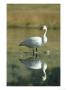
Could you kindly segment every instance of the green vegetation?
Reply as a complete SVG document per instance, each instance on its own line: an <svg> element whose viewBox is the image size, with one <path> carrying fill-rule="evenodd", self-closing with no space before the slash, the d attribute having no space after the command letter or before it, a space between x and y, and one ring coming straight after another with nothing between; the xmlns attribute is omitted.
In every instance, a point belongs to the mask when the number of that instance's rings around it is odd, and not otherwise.
<svg viewBox="0 0 67 90"><path fill-rule="evenodd" d="M7 7L7 39L7 85L12 86L59 86L60 84L60 5L58 4L30 4L32 5L24 4L8 4ZM28 26L33 25L31 26L39 25L39 26L43 24L46 24L48 28L47 37L48 37L48 41L46 45L46 46L39 48L38 51L42 53L39 56L38 54L38 59L40 59L44 62L46 62L48 66L47 73L47 79L46 81L42 83L40 75L41 75L40 71L36 71L27 69L19 60L20 59L24 60L29 59L32 57L32 49L31 49L27 47L20 47L18 46L20 42L26 38L33 36L42 36L43 34L43 32L38 29L30 29L26 28L26 26ZM46 55L48 54L44 52L49 50L49 55ZM24 26L25 24L25 28L22 28L23 24Z"/></svg>

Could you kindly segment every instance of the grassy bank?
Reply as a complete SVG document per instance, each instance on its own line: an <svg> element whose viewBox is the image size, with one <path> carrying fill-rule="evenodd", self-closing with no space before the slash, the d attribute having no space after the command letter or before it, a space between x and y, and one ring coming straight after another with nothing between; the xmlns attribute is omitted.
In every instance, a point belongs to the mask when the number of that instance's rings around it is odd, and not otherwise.
<svg viewBox="0 0 67 90"><path fill-rule="evenodd" d="M16 4L12 5L14 4L8 4L7 7L7 22L8 26L17 26L28 25L28 26L32 24L32 25L36 24L34 25L39 25L46 24L49 28L53 29L51 28L55 29L59 29L60 27L60 5L58 4L53 4L55 5L49 4L46 5L46 4L41 5L43 4L34 4L36 5L32 4L33 5L27 4L28 5L24 4L19 4L21 5Z"/></svg>

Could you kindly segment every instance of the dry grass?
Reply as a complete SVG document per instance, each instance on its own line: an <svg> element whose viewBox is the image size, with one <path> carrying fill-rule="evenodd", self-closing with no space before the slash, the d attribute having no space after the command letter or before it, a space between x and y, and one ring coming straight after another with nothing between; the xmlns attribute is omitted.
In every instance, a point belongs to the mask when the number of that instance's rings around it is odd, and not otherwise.
<svg viewBox="0 0 67 90"><path fill-rule="evenodd" d="M59 4L53 5L47 4L46 6L45 4L41 5L22 5L24 4L20 5L12 5L8 4L7 7L7 18L8 26L13 25L23 25L30 24L28 25L33 24L47 24L47 27L48 25L51 29L51 27L58 28L60 27L60 5Z"/></svg>

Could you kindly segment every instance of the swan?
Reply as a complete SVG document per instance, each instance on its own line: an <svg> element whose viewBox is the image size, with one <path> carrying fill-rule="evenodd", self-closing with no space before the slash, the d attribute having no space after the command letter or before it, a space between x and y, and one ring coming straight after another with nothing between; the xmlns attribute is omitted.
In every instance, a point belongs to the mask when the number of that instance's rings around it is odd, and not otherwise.
<svg viewBox="0 0 67 90"><path fill-rule="evenodd" d="M47 77L46 74L47 64L42 62L41 60L29 60L31 59L24 60L20 59L21 63L23 63L28 69L37 70L42 70L43 74L42 79L42 81L45 81Z"/></svg>
<svg viewBox="0 0 67 90"><path fill-rule="evenodd" d="M43 45L47 43L47 35L46 37L47 31L47 26L45 24L42 29L45 31L42 37L36 37L38 36L34 37L30 37L27 39L23 41L18 45L21 46L26 46L32 48L33 48L33 57L34 55L34 48L36 48L36 52L37 52L37 48L43 46L45 46ZM37 54L36 55L37 57Z"/></svg>

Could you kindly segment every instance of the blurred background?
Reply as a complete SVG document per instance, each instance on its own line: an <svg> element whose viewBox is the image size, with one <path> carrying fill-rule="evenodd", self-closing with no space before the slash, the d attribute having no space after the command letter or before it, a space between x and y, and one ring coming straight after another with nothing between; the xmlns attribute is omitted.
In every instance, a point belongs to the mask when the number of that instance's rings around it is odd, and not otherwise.
<svg viewBox="0 0 67 90"><path fill-rule="evenodd" d="M60 4L7 4L7 85L10 86L59 86L60 84ZM31 49L27 47L20 47L18 46L20 42L29 37L34 36L42 36L42 31L40 31L40 29L44 24L47 25L48 30L47 33L48 41L45 47L38 48L38 52L39 51L43 53L39 55L38 58L47 63L48 67L46 73L47 71L47 80L42 83L41 84L41 79L38 75L37 77L36 71L27 69L24 64L22 64L19 60L19 59L26 60L31 58L29 57L33 58L32 55L32 49ZM37 74L40 75L40 72ZM49 54L48 52L49 50ZM34 80L33 78L34 76Z"/></svg>

